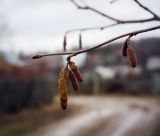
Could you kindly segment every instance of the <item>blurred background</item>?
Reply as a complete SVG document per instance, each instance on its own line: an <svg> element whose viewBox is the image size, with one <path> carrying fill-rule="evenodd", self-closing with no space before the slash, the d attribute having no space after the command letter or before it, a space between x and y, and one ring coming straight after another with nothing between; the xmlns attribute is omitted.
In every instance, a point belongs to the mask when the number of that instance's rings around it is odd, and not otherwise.
<svg viewBox="0 0 160 136"><path fill-rule="evenodd" d="M160 136L160 30L157 30L140 34L132 38L131 43L136 51L138 62L138 66L133 70L129 65L128 60L121 56L121 49L124 42L125 38L113 42L101 48L76 56L74 59L84 78L84 82L80 84L80 90L76 93L69 87L68 91L69 95L68 110L62 111L59 107L59 102L57 88L57 80L60 69L66 64L64 56L58 56L48 57L36 60L31 59L33 55L54 52L63 51L63 38L66 31L79 28L95 27L104 26L113 23L113 22L103 17L88 10L79 10L68 0L0 0L0 136L21 136L25 135L32 136L91 136L136 136ZM132 0L120 0L110 5L111 0L82 0L87 4L114 17L121 19L144 19L152 16L142 9ZM158 25L160 23L153 20L153 22L124 25L120 25L102 30L98 29L81 33L83 47L87 48L103 42L121 34L128 32ZM76 31L71 33L67 34L67 50L78 50L79 31ZM142 3L160 16L160 0L141 0Z"/></svg>

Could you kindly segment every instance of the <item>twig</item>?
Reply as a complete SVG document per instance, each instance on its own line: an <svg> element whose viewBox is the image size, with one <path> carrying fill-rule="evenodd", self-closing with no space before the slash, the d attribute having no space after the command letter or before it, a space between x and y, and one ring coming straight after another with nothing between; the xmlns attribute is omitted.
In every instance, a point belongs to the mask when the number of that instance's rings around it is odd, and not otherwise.
<svg viewBox="0 0 160 136"><path fill-rule="evenodd" d="M133 20L124 20L118 19L108 15L109 14L106 14L94 8L89 6L86 4L84 5L86 6L81 6L74 0L70 0L78 9L89 10L90 10L100 15L113 21L118 23L119 24L134 23L142 23L152 21L160 21L160 20L159 16L158 18L157 15L153 17L145 19ZM146 10L151 13L153 12L151 11L147 8ZM145 8L144 5L143 8Z"/></svg>
<svg viewBox="0 0 160 136"><path fill-rule="evenodd" d="M158 26L149 28L136 31L131 32L118 36L107 41L93 47L86 49L75 52L73 52L77 55L82 53L87 52L89 51L100 47L114 41L124 37L126 36L130 36L131 37L136 35L142 33L155 30L158 29L160 29L160 25Z"/></svg>
<svg viewBox="0 0 160 136"><path fill-rule="evenodd" d="M61 55L70 55L66 58L69 59L67 58L71 59L71 57L75 56L82 53L88 52L95 49L105 45L116 40L120 39L124 37L129 36L131 37L136 35L142 33L155 30L158 29L160 29L160 25L158 26L157 26L145 29L140 30L127 33L113 38L109 40L95 46L90 48L77 51L71 52L64 52L49 54L38 55L31 57L34 59L36 59L48 56ZM35 57L38 56L37 58Z"/></svg>
<svg viewBox="0 0 160 136"><path fill-rule="evenodd" d="M160 20L160 17L152 11L147 7L141 4L138 0L134 0L138 5L146 11L152 14L155 20Z"/></svg>
<svg viewBox="0 0 160 136"><path fill-rule="evenodd" d="M69 55L75 53L73 52L58 52L58 53L44 54L35 55L31 58L34 59L38 59L44 57L50 56L61 55Z"/></svg>
<svg viewBox="0 0 160 136"><path fill-rule="evenodd" d="M66 34L74 32L79 32L90 31L98 29L103 30L107 28L112 27L116 25L118 25L118 23L115 23L111 24L99 27L90 27L79 29L74 29L66 31L66 33L64 34Z"/></svg>
<svg viewBox="0 0 160 136"><path fill-rule="evenodd" d="M160 21L160 17L153 12L148 8L141 4L138 0L134 0L139 6L145 10L153 15L153 17L147 19L131 20L122 20L114 18L99 11L89 6L85 3L83 1L83 5L85 6L81 6L74 0L69 0L79 9L88 9L93 11L111 20L115 22L115 23L110 24L105 26L99 27L91 27L79 29L74 29L66 31L65 35L69 33L76 32L76 31L78 32L79 31L80 33L86 31L99 30L97 29L101 30L105 30L104 29L118 25L124 24L139 23L143 23L151 21ZM117 1L119 0L113 0L115 1L111 1L111 3Z"/></svg>

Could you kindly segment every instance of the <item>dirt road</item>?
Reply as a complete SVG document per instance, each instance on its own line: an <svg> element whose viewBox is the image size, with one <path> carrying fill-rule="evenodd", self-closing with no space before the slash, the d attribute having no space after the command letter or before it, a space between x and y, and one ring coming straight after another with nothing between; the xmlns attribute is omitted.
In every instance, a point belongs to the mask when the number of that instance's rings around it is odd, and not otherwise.
<svg viewBox="0 0 160 136"><path fill-rule="evenodd" d="M29 134L29 136L154 136L154 132L156 128L160 122L160 102L158 99L144 98L139 98L117 97L70 97L69 103L83 107L80 113L59 122L55 124L54 123L39 130L33 134Z"/></svg>

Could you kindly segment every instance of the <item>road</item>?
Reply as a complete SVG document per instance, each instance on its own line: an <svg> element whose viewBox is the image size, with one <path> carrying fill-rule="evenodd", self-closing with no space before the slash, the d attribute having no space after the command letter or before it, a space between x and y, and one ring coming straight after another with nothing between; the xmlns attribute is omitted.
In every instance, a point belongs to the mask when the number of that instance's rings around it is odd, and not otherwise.
<svg viewBox="0 0 160 136"><path fill-rule="evenodd" d="M154 132L156 128L160 122L160 101L157 99L146 98L120 97L70 97L69 103L83 107L78 114L73 115L73 116L52 124L48 125L34 133L28 136L154 136Z"/></svg>

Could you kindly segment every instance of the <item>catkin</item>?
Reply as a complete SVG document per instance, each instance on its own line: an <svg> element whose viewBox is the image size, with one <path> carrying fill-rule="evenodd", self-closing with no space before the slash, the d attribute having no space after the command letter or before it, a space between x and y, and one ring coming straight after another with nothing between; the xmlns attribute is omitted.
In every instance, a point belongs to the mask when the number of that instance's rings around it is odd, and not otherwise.
<svg viewBox="0 0 160 136"><path fill-rule="evenodd" d="M127 55L130 63L133 68L135 68L137 64L136 54L134 49L130 44L127 49Z"/></svg>
<svg viewBox="0 0 160 136"><path fill-rule="evenodd" d="M122 49L122 56L126 57L127 55L127 50L128 46L130 43L129 39L125 39L127 40L125 41L123 46Z"/></svg>
<svg viewBox="0 0 160 136"><path fill-rule="evenodd" d="M79 49L82 49L82 37L80 33L79 36Z"/></svg>
<svg viewBox="0 0 160 136"><path fill-rule="evenodd" d="M81 74L79 70L73 61L69 61L69 63L68 63L70 67L76 78L79 82L83 82L83 79Z"/></svg>
<svg viewBox="0 0 160 136"><path fill-rule="evenodd" d="M67 107L67 81L68 69L66 68L62 68L59 75L58 82L58 89L60 97L60 104L62 109L66 109Z"/></svg>
<svg viewBox="0 0 160 136"><path fill-rule="evenodd" d="M64 51L66 51L67 41L67 39L66 35L64 36L63 47Z"/></svg>
<svg viewBox="0 0 160 136"><path fill-rule="evenodd" d="M70 84L74 91L78 91L79 87L75 76L72 71L69 70L68 77Z"/></svg>

